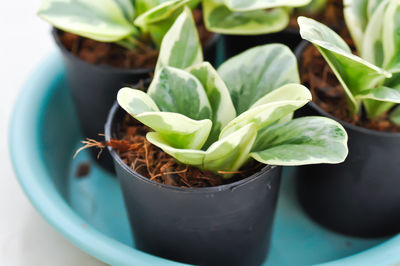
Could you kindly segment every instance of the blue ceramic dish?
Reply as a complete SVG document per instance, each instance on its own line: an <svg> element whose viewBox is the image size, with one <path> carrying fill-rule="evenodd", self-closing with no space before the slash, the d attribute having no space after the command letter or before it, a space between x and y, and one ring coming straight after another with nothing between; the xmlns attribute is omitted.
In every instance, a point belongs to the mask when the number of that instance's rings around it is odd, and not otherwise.
<svg viewBox="0 0 400 266"><path fill-rule="evenodd" d="M178 263L153 256L134 249L127 217L120 189L116 179L96 166L86 151L82 152L74 161L72 157L74 152L80 145L81 135L70 97L64 83L64 71L60 54L53 53L41 63L25 85L16 104L10 129L10 147L12 160L19 182L32 203L45 219L62 234L81 249L104 262L113 265L179 265ZM274 228L271 251L266 265L308 265L313 264L336 265L392 265L400 262L400 235L389 239L360 239L335 234L313 223L302 211L294 195L293 179L291 175L292 169L287 168L284 173ZM87 176L78 178L75 173L81 163L91 164L90 171Z"/></svg>

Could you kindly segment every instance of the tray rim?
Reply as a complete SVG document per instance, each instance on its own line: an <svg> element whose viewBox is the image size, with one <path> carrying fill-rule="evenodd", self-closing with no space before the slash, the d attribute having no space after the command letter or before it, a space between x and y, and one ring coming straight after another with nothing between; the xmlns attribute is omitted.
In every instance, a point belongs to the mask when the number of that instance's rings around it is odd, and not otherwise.
<svg viewBox="0 0 400 266"><path fill-rule="evenodd" d="M52 183L45 181L50 178L39 152L40 117L53 92L55 85L64 75L64 68L60 53L55 50L43 59L27 79L16 100L9 125L9 151L13 167L19 183L28 198L38 212L44 217L46 221L70 241L85 252L106 263L113 265L179 265L183 264L154 256L135 249L105 235L88 224L73 211L69 205L65 202ZM337 260L324 263L319 265L388 265L400 262L400 233L390 239L376 246L356 254ZM32 132L31 138L27 138L22 132ZM90 244L96 242L96 247Z"/></svg>

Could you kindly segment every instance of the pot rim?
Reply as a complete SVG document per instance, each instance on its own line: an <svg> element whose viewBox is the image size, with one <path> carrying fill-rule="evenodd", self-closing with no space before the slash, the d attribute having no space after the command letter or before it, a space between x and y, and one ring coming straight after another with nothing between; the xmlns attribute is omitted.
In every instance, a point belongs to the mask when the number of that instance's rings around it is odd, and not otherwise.
<svg viewBox="0 0 400 266"><path fill-rule="evenodd" d="M114 72L132 74L145 74L154 71L156 67L146 68L120 68L105 64L93 64L86 61L80 58L67 50L58 37L58 32L64 30L53 27L51 29L51 34L56 44L63 54L68 57L72 60L79 63L87 65L88 67L95 68L101 71ZM219 38L221 34L213 33L212 37L210 38L204 46L204 50L208 49L214 45L216 45Z"/></svg>
<svg viewBox="0 0 400 266"><path fill-rule="evenodd" d="M159 183L151 180L143 176L129 167L120 157L116 151L111 147L107 147L113 159L126 171L133 177L134 176L140 180L149 184L162 188L171 190L177 192L186 192L191 193L195 192L200 193L204 193L217 192L229 190L233 190L248 183L252 182L257 179L263 176L267 173L276 168L281 166L266 165L259 171L247 177L232 183L228 184L210 187L190 188L185 188ZM105 126L105 140L109 141L111 137L111 133L113 121L115 116L117 112L120 108L118 103L116 100L115 102L110 110Z"/></svg>
<svg viewBox="0 0 400 266"><path fill-rule="evenodd" d="M307 105L309 106L320 114L320 115L333 119L341 124L345 127L357 132L369 135L373 135L381 137L385 137L400 138L400 132L391 132L379 131L362 127L357 125L354 125L340 119L325 111L312 101L310 101ZM301 57L304 51L311 43L303 39L300 43L295 50L295 55L297 59L298 63L298 67L300 70L301 64Z"/></svg>

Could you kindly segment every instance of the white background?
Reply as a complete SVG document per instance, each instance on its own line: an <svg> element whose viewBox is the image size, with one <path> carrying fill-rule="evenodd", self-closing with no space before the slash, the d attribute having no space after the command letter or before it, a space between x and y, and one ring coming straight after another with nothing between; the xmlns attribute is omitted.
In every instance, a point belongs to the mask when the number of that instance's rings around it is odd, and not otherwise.
<svg viewBox="0 0 400 266"><path fill-rule="evenodd" d="M35 67L45 55L55 48L49 34L50 29L49 25L42 21L35 15L41 0L1 0L0 5L0 104L0 265L15 266L26 266L81 265L103 265L98 261L82 252L61 236L58 232L45 222L32 206L20 188L18 184L10 162L8 142L8 131L10 117L14 103L25 81Z"/></svg>

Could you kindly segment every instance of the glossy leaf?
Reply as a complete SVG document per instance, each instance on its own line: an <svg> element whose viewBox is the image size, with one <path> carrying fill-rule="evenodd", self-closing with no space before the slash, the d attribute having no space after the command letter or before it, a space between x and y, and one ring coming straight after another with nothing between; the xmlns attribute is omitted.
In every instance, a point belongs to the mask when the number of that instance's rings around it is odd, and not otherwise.
<svg viewBox="0 0 400 266"><path fill-rule="evenodd" d="M207 150L202 167L210 170L215 172L220 171L235 171L239 169L249 158L249 153L251 149L256 138L257 132L257 126L253 123L251 123L223 138L211 145ZM225 177L232 176L229 175Z"/></svg>
<svg viewBox="0 0 400 266"><path fill-rule="evenodd" d="M228 60L219 67L218 72L228 88L234 105L238 114L240 114L249 109L251 105L270 92L288 83L299 83L299 76L297 68L297 62L295 57L288 47L281 44L269 44L250 49Z"/></svg>
<svg viewBox="0 0 400 266"><path fill-rule="evenodd" d="M230 9L220 0L204 0L202 4L203 8L204 21L205 25L209 31L226 34L251 35L271 33L283 30L287 25L289 21L289 11L285 8L277 8L266 10L265 9L248 11L234 11Z"/></svg>
<svg viewBox="0 0 400 266"><path fill-rule="evenodd" d="M358 50L361 52L363 45L364 32L367 26L368 22L368 4L369 0L343 0L344 6L343 11L347 27L348 28Z"/></svg>
<svg viewBox="0 0 400 266"><path fill-rule="evenodd" d="M390 120L399 127L400 127L400 106L398 106L391 112L390 116Z"/></svg>
<svg viewBox="0 0 400 266"><path fill-rule="evenodd" d="M141 28L146 29L147 25L169 18L175 11L182 8L189 3L194 1L199 2L196 0L170 0L166 1L164 0L160 0L156 5L150 4L146 6L147 10L139 16L136 19L134 23Z"/></svg>
<svg viewBox="0 0 400 266"><path fill-rule="evenodd" d="M156 67L156 73L162 66L169 66L177 68L184 69L195 64L201 63L203 60L202 48L199 39L196 26L189 8L185 7L183 12L176 20L164 37L161 45L160 52Z"/></svg>
<svg viewBox="0 0 400 266"><path fill-rule="evenodd" d="M225 127L223 129L219 137L222 138L241 128L250 123L255 123L258 130L268 126L293 112L303 106L311 100L311 93L308 99L299 100L295 100L277 101L265 104L252 108L245 112L240 115L233 120Z"/></svg>
<svg viewBox="0 0 400 266"><path fill-rule="evenodd" d="M384 67L391 71L400 72L400 1L396 0L391 0L388 4L384 15L383 22L383 34L382 38L384 54Z"/></svg>
<svg viewBox="0 0 400 266"><path fill-rule="evenodd" d="M154 101L146 94L138 90L127 88L123 88L118 93L117 98L119 105L136 119L160 134L172 146L180 148L189 148L200 149L204 144L208 137L212 124L211 120L207 119L197 121L178 113L166 112L159 111Z"/></svg>
<svg viewBox="0 0 400 266"><path fill-rule="evenodd" d="M38 12L39 16L59 29L99 41L106 42L115 42L125 38L130 35L137 34L137 30L132 23L134 15L134 8L129 0L121 0L117 1L111 0L44 0Z"/></svg>
<svg viewBox="0 0 400 266"><path fill-rule="evenodd" d="M212 109L206 93L202 85L197 78L186 71L170 67L164 67L157 72L148 89L148 94L156 103L159 108L162 112L173 112L182 114L192 119L198 120L205 119L212 119Z"/></svg>
<svg viewBox="0 0 400 266"><path fill-rule="evenodd" d="M271 126L260 131L255 142L254 147L250 156L260 162L272 165L284 165L291 166L322 163L338 163L343 162L348 153L347 144L347 134L343 127L338 123L331 119L323 117L303 117L284 123Z"/></svg>
<svg viewBox="0 0 400 266"><path fill-rule="evenodd" d="M310 0L223 0L223 1L229 9L236 11L247 11L265 9L269 9L273 8L286 6L289 7L296 7L303 6L308 4L312 1Z"/></svg>
<svg viewBox="0 0 400 266"><path fill-rule="evenodd" d="M319 50L330 66L343 87L351 104L350 109L355 113L357 113L359 109L359 104L355 97L360 94L376 86L386 78L391 77L391 73L388 72L351 53L350 49L343 39L333 31L324 25L314 20L303 17L299 17L298 20L300 27L300 33L303 38L313 43Z"/></svg>
<svg viewBox="0 0 400 266"><path fill-rule="evenodd" d="M193 66L187 69L188 73L189 72L198 79L204 88L211 106L212 112L212 117L213 125L208 142L208 143L212 143L217 140L220 132L223 127L230 121L236 117L236 112L230 97L229 92L225 84L220 77L216 70L208 62L204 62ZM209 146L207 143L205 146Z"/></svg>
<svg viewBox="0 0 400 266"><path fill-rule="evenodd" d="M361 52L361 56L366 60L380 67L383 67L384 59L384 50L382 36L383 38L383 29L388 26L383 24L383 17L385 16L386 4L381 4L373 14L369 21L365 30L362 49Z"/></svg>
<svg viewBox="0 0 400 266"><path fill-rule="evenodd" d="M249 158L249 153L255 140L257 134L257 130L255 124L249 124L228 136L213 143L206 151L189 149L178 149L170 145L158 133L148 133L147 138L150 142L157 146L167 153L183 163L192 165L215 172L220 171L237 171ZM230 174L225 177L231 176Z"/></svg>

